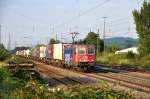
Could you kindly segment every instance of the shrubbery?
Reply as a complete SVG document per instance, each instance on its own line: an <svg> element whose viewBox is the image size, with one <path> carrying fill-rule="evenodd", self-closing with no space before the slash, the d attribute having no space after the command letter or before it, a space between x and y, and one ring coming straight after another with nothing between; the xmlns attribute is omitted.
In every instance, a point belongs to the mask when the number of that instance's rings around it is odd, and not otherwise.
<svg viewBox="0 0 150 99"><path fill-rule="evenodd" d="M149 68L150 70L150 56L145 56L141 58L139 58L136 60L136 64L140 65L142 68L147 68L148 69Z"/></svg>
<svg viewBox="0 0 150 99"><path fill-rule="evenodd" d="M0 69L0 99L13 99L13 95L12 97L11 94L18 86L18 88L22 86L24 85L22 84L24 84L22 80L20 80L17 78L12 76L12 75L8 70L1 68Z"/></svg>
<svg viewBox="0 0 150 99"><path fill-rule="evenodd" d="M32 99L32 98L37 99L133 99L133 95L130 93L123 91L116 91L110 88L108 84L106 83L103 84L102 87L83 86L80 86L78 85L66 88L57 90L48 90L48 88L46 86L42 85L37 82L34 82L30 81L30 83L29 81L25 87L16 89L16 91L12 93L17 97L17 99L23 98Z"/></svg>
<svg viewBox="0 0 150 99"><path fill-rule="evenodd" d="M108 53L104 53L106 54L102 53L97 55L97 63L100 64L115 65L127 66L131 66L137 68L137 67L140 68L150 68L150 56L141 57L140 55L135 55L134 53L130 52L126 53L128 54L120 54Z"/></svg>
<svg viewBox="0 0 150 99"><path fill-rule="evenodd" d="M127 58L131 59L135 59L135 54L131 51L130 51L126 54Z"/></svg>
<svg viewBox="0 0 150 99"><path fill-rule="evenodd" d="M4 61L5 60L9 57L11 56L10 52L5 49L0 48L0 61Z"/></svg>
<svg viewBox="0 0 150 99"><path fill-rule="evenodd" d="M13 64L19 64L28 63L32 63L33 65L33 62L31 61L26 60L13 56L6 60L6 63Z"/></svg>
<svg viewBox="0 0 150 99"><path fill-rule="evenodd" d="M0 68L0 99L131 99L133 98L132 94L129 93L124 91L118 91L111 89L107 83L103 83L101 87L83 86L79 86L79 85L57 90L53 90L48 88L45 84L42 84L35 80L30 79L29 81L23 79L25 78L19 79L15 75L14 77L12 73L5 69Z"/></svg>

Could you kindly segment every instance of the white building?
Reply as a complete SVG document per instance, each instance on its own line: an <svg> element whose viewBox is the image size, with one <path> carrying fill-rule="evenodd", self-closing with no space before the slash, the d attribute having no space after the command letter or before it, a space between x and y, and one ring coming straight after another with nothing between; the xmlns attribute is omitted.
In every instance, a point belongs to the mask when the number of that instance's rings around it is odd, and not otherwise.
<svg viewBox="0 0 150 99"><path fill-rule="evenodd" d="M138 47L132 47L130 48L124 49L116 51L115 54L125 54L129 52L133 52L135 54L139 54L138 49Z"/></svg>

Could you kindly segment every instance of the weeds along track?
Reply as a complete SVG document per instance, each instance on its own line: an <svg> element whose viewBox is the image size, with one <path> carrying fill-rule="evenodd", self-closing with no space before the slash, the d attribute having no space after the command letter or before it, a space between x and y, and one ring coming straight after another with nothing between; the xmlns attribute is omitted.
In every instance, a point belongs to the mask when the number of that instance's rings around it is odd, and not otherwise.
<svg viewBox="0 0 150 99"><path fill-rule="evenodd" d="M145 73L146 72L136 71L132 71L128 70L130 71L126 70L121 70L117 68L115 69L110 67L106 67L100 66L102 67L96 66L94 67L97 68L92 71L97 73L103 71L101 72L114 73L125 75L126 75L139 78L144 79L150 80L150 74L147 73L148 71Z"/></svg>
<svg viewBox="0 0 150 99"><path fill-rule="evenodd" d="M133 68L127 67L123 67L119 66L121 67L113 66L99 65L98 65L94 67L99 68L101 68L99 67L106 69L108 71L109 70L111 72L118 72L124 74L133 76L142 78L146 79L150 79L150 70L146 70Z"/></svg>
<svg viewBox="0 0 150 99"><path fill-rule="evenodd" d="M141 92L150 93L150 85L149 74L147 74L139 72L135 72L130 74L130 71L115 69L107 69L103 70L95 69L90 73L85 73L74 71L72 71L60 68L61 67L55 67L60 69L56 70L57 69L51 69L55 66L52 66L48 65L47 68L42 65L46 65L45 64L40 62L34 61L36 65L36 66L39 70L44 71L42 72L49 75L54 79L55 79L63 84L69 86L67 85L80 84L89 84L89 81L87 80L82 80L82 81L72 77L65 75L68 72L74 72L76 76L77 75L83 75L90 78L108 82L113 83L116 85L124 86L138 91ZM138 76L136 75L137 73L138 75ZM49 66L51 67L50 69ZM104 72L105 70L105 74ZM62 78L64 79L61 79Z"/></svg>

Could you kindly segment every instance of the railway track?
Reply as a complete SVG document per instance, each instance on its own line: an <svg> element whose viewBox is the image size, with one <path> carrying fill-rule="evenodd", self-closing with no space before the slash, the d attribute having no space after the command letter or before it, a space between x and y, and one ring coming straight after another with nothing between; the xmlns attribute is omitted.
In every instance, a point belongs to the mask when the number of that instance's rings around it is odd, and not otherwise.
<svg viewBox="0 0 150 99"><path fill-rule="evenodd" d="M95 77L96 78L106 81L119 85L120 85L130 88L134 89L138 91L147 92L145 93L150 93L150 87L145 86L144 84L140 84L136 82L131 81L127 79L125 80L121 78L117 78L115 75L115 77L111 75L101 74L87 74L87 76Z"/></svg>
<svg viewBox="0 0 150 99"><path fill-rule="evenodd" d="M42 73L48 74L48 77L49 75L52 79L56 80L64 85L69 86L71 86L77 84L84 85L85 83L85 82L77 80L77 79L69 77L65 75L62 74L64 73L59 73L59 71L52 70L48 68L41 69L41 66L40 65L36 66L39 68L36 68L40 71L38 72L44 72Z"/></svg>
<svg viewBox="0 0 150 99"><path fill-rule="evenodd" d="M93 71L94 73L93 72L91 76L95 77L100 76L100 78L108 81L115 82L115 81L122 82L118 84L125 85L126 87L130 87L138 90L141 91L145 92L150 93L150 75L148 74L143 74L140 72L135 72L131 73L127 71L123 70L113 69L106 68L108 69L106 70L107 69L103 70L107 73L100 73L100 71L99 70ZM95 75L97 76L92 76ZM109 79L106 79L107 78Z"/></svg>
<svg viewBox="0 0 150 99"><path fill-rule="evenodd" d="M112 73L113 74L109 73L85 73L73 71L73 72L77 73L93 78L99 79L101 80L110 82L116 84L130 88L134 89L138 91L147 92L145 93L150 93L150 87L149 83L150 83L149 81L144 79L133 77L131 77L127 75L118 74ZM79 83L78 79L77 81L74 81L78 83L78 84L83 84L83 82L81 82ZM59 73L56 72L52 72L57 74ZM62 74L58 74L61 75L62 77ZM49 71L51 71L50 69ZM71 78L70 80L72 80Z"/></svg>
<svg viewBox="0 0 150 99"><path fill-rule="evenodd" d="M106 69L106 71L109 73L98 73L94 72L90 73L85 73L74 71L70 71L78 74L84 75L88 77L90 77L96 79L105 81L119 85L127 87L141 92L150 93L150 80L137 76L135 78L135 74L134 72L134 76L130 74L131 75L127 74L121 74L124 73L129 73L126 71L122 72L124 71L115 70L116 73L110 73L110 70L107 71ZM49 70L45 72L52 72L50 73L55 74L60 77L60 76L66 78L68 81L64 81L66 82L71 81L72 83L72 81L78 84L86 84L89 82L83 81L82 82L79 80L70 78L70 77L63 75L62 70L59 74L59 71L52 71L51 69L47 69ZM61 68L57 67L57 68L61 69L63 68ZM148 73L147 76L148 77L149 77ZM62 83L64 83L65 84L63 80ZM71 70L66 70L68 71L69 71ZM63 69L64 70L65 70L67 69ZM38 63L37 65L39 65ZM52 67L54 67L53 65ZM39 68L41 68L40 66ZM56 78L58 78L57 76Z"/></svg>
<svg viewBox="0 0 150 99"><path fill-rule="evenodd" d="M116 69L110 67L102 66L96 66L95 65L96 69L92 71L94 72L101 72L101 70L108 72L118 73L127 75L141 78L145 79L149 79L150 81L150 73L146 72L136 71L131 71L119 69L116 68Z"/></svg>
<svg viewBox="0 0 150 99"><path fill-rule="evenodd" d="M116 71L129 72L133 72L138 73L144 75L149 75L150 77L150 69L147 70L143 69L139 69L134 67L130 68L132 67L119 66L115 66L105 65L98 65L95 67L101 67L108 68L114 71L115 70Z"/></svg>

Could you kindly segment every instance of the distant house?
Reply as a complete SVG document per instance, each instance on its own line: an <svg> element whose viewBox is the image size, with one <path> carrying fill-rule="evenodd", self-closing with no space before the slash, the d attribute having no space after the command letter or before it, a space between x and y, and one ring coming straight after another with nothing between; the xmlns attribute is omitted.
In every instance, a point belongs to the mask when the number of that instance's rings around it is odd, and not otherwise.
<svg viewBox="0 0 150 99"><path fill-rule="evenodd" d="M116 51L115 54L125 54L129 52L133 52L135 54L139 54L138 49L138 47L132 47L130 48L124 49Z"/></svg>

